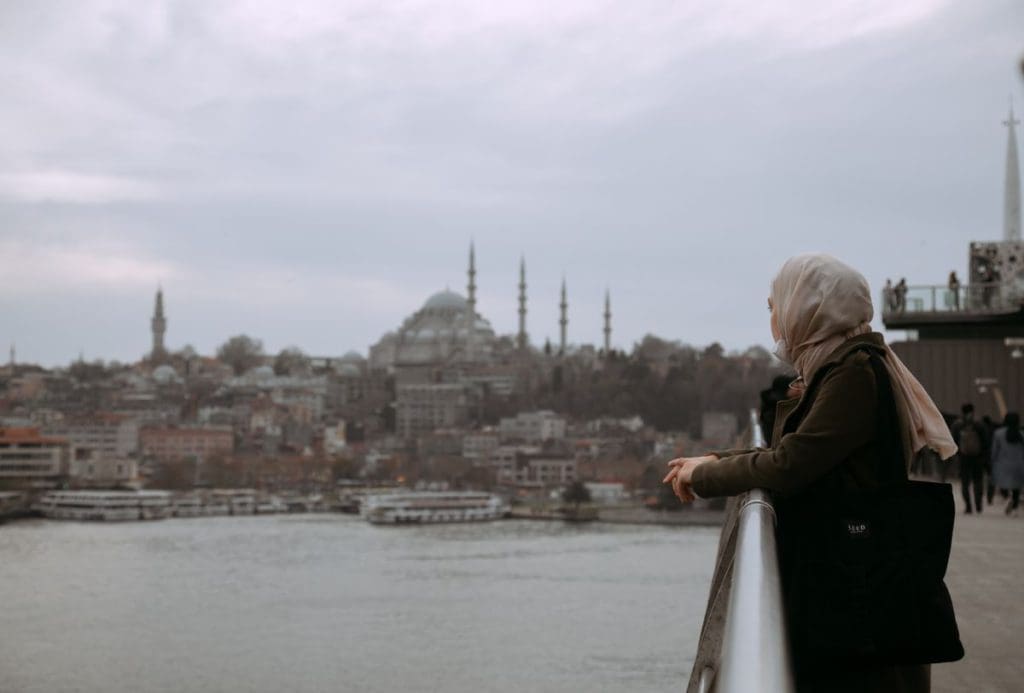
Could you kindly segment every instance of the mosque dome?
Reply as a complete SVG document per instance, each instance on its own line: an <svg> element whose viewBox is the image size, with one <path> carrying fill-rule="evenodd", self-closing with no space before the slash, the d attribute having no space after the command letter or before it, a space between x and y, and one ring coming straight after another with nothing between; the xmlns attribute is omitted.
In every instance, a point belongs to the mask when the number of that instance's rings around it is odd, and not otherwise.
<svg viewBox="0 0 1024 693"><path fill-rule="evenodd" d="M371 360L375 362L385 360L394 366L416 366L439 365L455 361L487 362L492 357L495 334L489 322L477 314L469 316L469 302L462 295L446 289L430 296L418 311L407 318L396 332L384 335L371 351Z"/></svg>
<svg viewBox="0 0 1024 693"><path fill-rule="evenodd" d="M467 306L467 302L465 298L456 293L446 289L446 290L433 294L425 303L423 307L424 310L465 310Z"/></svg>

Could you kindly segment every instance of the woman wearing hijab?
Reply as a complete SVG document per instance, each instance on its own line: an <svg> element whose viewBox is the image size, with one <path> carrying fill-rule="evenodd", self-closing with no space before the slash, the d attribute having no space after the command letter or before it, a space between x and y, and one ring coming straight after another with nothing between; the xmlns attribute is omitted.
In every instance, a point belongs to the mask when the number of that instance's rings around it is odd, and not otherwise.
<svg viewBox="0 0 1024 693"><path fill-rule="evenodd" d="M994 432L991 445L992 483L996 487L1012 495L1005 509L1006 514L1018 515L1021 489L1024 485L1024 439L1020 427L1020 415L1015 412L1010 412L1005 415L1003 426Z"/></svg>
<svg viewBox="0 0 1024 693"><path fill-rule="evenodd" d="M891 386L902 446L901 455L908 469L917 451L930 447L945 461L957 451L944 420L925 390L869 324L873 316L869 285L860 273L827 254L805 254L787 260L772 283L768 302L771 330L779 358L793 367L804 387L814 382L815 395L809 406L801 407L802 396L778 404L772 449L731 451L669 461L670 471L665 480L682 500L736 495L758 487L774 492L781 498L794 498L835 469L846 490L869 490L877 487L879 410L877 383L870 356L876 355L884 365ZM795 667L799 691L928 691L930 687L928 665L872 667L840 672L815 670L813 662L801 661L797 652ZM817 383L815 376L820 370L825 376Z"/></svg>

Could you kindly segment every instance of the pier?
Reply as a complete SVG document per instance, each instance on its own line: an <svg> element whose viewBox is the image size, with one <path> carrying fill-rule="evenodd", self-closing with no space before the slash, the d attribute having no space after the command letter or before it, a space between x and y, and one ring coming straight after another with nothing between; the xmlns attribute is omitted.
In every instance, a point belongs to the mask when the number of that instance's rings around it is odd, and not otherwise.
<svg viewBox="0 0 1024 693"><path fill-rule="evenodd" d="M772 525L774 518L767 495L755 490L734 502L724 526L712 589L687 692L692 693L728 693L751 690L752 681L774 681L763 691L793 691L789 668L778 664L786 660L787 645L783 628ZM1007 517L1003 511L1006 502L998 495L982 514L965 515L960 506L959 488L954 488L958 511L946 581L953 600L965 656L960 662L932 665L932 693L1015 693L1021 690L1024 672L1021 638L1024 625L1024 517ZM720 560L730 543L737 547L732 563Z"/></svg>
<svg viewBox="0 0 1024 693"><path fill-rule="evenodd" d="M1008 517L1002 512L1005 502L997 495L992 506L987 506L982 514L965 515L959 507L946 581L951 594L966 655L960 662L932 666L932 693L1013 693L1021 690L1024 683L1024 645L1021 637L1024 632L1024 517ZM962 501L956 488L958 504Z"/></svg>
<svg viewBox="0 0 1024 693"><path fill-rule="evenodd" d="M757 681L762 691L794 691L783 618L774 528L775 518L771 495L757 489L730 500L719 542L719 549L700 638L687 689L688 693L738 693L752 689ZM965 514L958 480L952 479L957 515L946 578L966 656L957 662L932 665L932 693L1017 693L1024 682L1024 655L1020 636L1024 627L1024 518L1005 514L1006 501L998 493L981 514ZM738 443L759 446L762 441L753 410L745 438Z"/></svg>

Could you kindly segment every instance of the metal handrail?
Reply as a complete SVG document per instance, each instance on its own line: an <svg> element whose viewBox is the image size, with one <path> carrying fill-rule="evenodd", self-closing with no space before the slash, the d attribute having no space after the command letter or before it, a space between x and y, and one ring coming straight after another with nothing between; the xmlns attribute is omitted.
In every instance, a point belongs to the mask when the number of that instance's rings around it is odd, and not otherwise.
<svg viewBox="0 0 1024 693"><path fill-rule="evenodd" d="M947 314L998 313L1016 310L1021 307L1021 294L1013 285L1002 282L976 282L968 284L959 284L952 287L948 285L909 285L900 289L896 286L882 289L880 305L883 315L892 316L920 313L943 313Z"/></svg>
<svg viewBox="0 0 1024 693"><path fill-rule="evenodd" d="M732 561L725 614L720 628L707 626L716 607L713 593L701 639L710 641L721 640L720 650L716 662L697 661L690 689L699 693L742 693L753 691L789 693L796 690L785 624L775 530L775 511L768 492L755 488L740 498L734 508L735 522L726 521L721 544L726 547L732 537L725 533L735 534L735 550L719 552L719 562ZM763 443L756 411L752 411L750 427L752 447L761 447ZM723 566L716 565L715 575L722 573Z"/></svg>
<svg viewBox="0 0 1024 693"><path fill-rule="evenodd" d="M785 626L775 532L775 511L766 492L756 489L750 492L740 508L733 573L734 579L729 597L718 680L714 690L724 693L747 691L794 691L795 687Z"/></svg>

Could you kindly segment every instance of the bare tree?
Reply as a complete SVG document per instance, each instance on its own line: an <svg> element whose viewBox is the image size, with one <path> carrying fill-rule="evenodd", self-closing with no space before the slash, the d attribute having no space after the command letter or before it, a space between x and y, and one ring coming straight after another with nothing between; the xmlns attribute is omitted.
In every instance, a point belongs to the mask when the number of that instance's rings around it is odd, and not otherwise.
<svg viewBox="0 0 1024 693"><path fill-rule="evenodd" d="M219 347L217 351L217 359L232 367L236 375L240 375L263 362L264 353L262 342L246 335L237 335L232 337Z"/></svg>
<svg viewBox="0 0 1024 693"><path fill-rule="evenodd" d="M297 347L292 346L281 350L275 358L273 366L275 374L280 375L295 375L307 372L310 366L310 359L302 350Z"/></svg>

